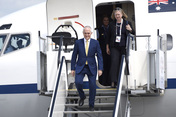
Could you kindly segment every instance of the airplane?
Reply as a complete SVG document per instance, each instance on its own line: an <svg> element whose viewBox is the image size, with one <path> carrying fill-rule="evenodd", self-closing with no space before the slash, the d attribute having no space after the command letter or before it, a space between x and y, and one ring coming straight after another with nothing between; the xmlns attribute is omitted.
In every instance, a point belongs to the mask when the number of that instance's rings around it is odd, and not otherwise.
<svg viewBox="0 0 176 117"><path fill-rule="evenodd" d="M35 6L10 15L0 19L0 66L1 79L0 88L0 103L3 107L0 112L3 117L17 116L34 117L46 116L50 117L73 116L91 116L136 117L174 117L176 113L174 110L176 104L174 100L176 82L176 75L174 69L176 63L175 54L174 41L175 33L173 29L175 26L174 19L176 12L174 0L164 0L166 1L157 0L153 1L149 0L78 0L47 0L46 3L40 4L42 7ZM66 100L74 98L69 95L76 95L75 89L69 90L70 86L74 87L74 79L70 74L70 64L71 56L75 40L83 37L82 30L84 26L89 25L94 28L92 38L97 38L97 33L96 28L101 26L102 15L107 14L110 18L112 11L117 7L121 7L129 17L128 19L132 24L136 34L129 36L134 47L129 47L129 61L122 63L121 75L118 89L113 89L103 86L98 83L98 76L97 79L97 92L100 96L97 96L99 102L103 97L108 103L104 105L106 110L112 100L107 99L111 97L101 96L102 92L113 92L114 100L111 109L107 111L99 107L100 111L91 112L81 108L77 108L76 102L78 98L74 99L75 103L71 104ZM128 65L130 75L124 74L125 65ZM88 82L86 76L84 80L85 88L85 92L88 88ZM63 37L68 35L68 39ZM101 103L96 103L98 107Z"/></svg>
<svg viewBox="0 0 176 117"><path fill-rule="evenodd" d="M45 8L46 8L46 3L41 3L41 4L33 6L29 8L24 9L8 15L0 19L1 24L0 33L0 75L1 73L0 81L1 79L0 86L0 106L1 104L0 115L2 117L13 117L11 116L18 117L38 117L47 116L49 106L51 98L46 96L40 96L37 87L37 56L36 51L39 49L38 44L38 31L40 30L46 33L47 32ZM43 35L45 34L40 34Z"/></svg>

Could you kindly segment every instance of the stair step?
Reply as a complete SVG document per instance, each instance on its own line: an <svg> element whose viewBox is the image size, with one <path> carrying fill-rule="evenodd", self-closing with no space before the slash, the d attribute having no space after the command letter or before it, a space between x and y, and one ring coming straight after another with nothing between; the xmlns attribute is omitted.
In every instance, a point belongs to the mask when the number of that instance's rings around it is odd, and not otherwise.
<svg viewBox="0 0 176 117"><path fill-rule="evenodd" d="M116 95L116 89L114 88L110 88L112 89L96 89L96 93L97 97L99 95L114 96ZM69 89L68 92L69 95L78 95L78 93L76 89ZM89 89L85 89L83 90L85 94L85 95L89 95Z"/></svg>
<svg viewBox="0 0 176 117"><path fill-rule="evenodd" d="M116 93L116 88L111 88L109 89L96 89L96 92L102 92L115 91ZM72 92L73 90L73 92L76 91L77 93L77 89L68 89L68 92ZM89 91L89 89L83 89L84 93L85 92Z"/></svg>
<svg viewBox="0 0 176 117"><path fill-rule="evenodd" d="M65 111L62 113L67 114L74 114L78 113L76 114L87 113L87 114L90 113L112 113L114 111L112 110L105 110L101 111L103 110L99 111L95 110L96 111Z"/></svg>
<svg viewBox="0 0 176 117"><path fill-rule="evenodd" d="M114 106L114 103L95 103L94 106L97 107L110 107ZM79 108L84 108L89 106L89 103L86 103L82 106L77 105L79 104L65 104L66 107L72 107L79 106Z"/></svg>
<svg viewBox="0 0 176 117"><path fill-rule="evenodd" d="M95 99L104 99L111 98L115 98L115 96L96 96ZM71 97L66 97L66 99L80 99L80 97L78 96L74 96L76 97L73 96ZM90 96L86 96L86 99L90 98L88 97Z"/></svg>

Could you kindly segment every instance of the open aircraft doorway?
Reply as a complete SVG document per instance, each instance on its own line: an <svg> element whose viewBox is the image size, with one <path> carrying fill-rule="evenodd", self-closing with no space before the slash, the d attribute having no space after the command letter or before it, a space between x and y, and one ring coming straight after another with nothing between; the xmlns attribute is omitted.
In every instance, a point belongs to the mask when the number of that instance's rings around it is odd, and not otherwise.
<svg viewBox="0 0 176 117"><path fill-rule="evenodd" d="M113 10L117 8L118 7L122 8L125 13L128 17L126 20L130 22L131 22L132 26L134 30L136 29L135 24L135 14L134 3L130 1L131 2L127 1L129 2L113 2L101 3L97 5L95 9L96 13L96 28L95 28L97 31L97 39L99 40L100 46L102 50L103 57L104 63L104 72L102 76L100 77L99 78L99 83L104 86L110 86L111 84L110 80L111 80L109 76L110 76L109 72L110 68L110 56L108 56L106 52L105 33L105 29L103 25L103 19L106 17L105 21L106 20L109 19L108 23L113 22L112 15Z"/></svg>
<svg viewBox="0 0 176 117"><path fill-rule="evenodd" d="M106 3L102 3L97 5L96 8L96 28L99 28L102 24L102 20L103 16L108 16L109 18L110 23L113 19L111 18L112 12L116 7L119 7L123 9L126 14L127 14L128 18L127 20L131 22L134 29L135 29L135 14L134 3L132 2L110 2Z"/></svg>

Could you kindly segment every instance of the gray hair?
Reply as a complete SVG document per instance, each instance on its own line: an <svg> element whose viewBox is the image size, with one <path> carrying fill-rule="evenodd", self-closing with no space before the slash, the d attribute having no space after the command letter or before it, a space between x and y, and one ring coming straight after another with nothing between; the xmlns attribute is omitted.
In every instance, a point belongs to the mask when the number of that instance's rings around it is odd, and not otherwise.
<svg viewBox="0 0 176 117"><path fill-rule="evenodd" d="M84 26L83 30L84 32L85 28L89 28L91 31L92 33L92 29L91 26Z"/></svg>

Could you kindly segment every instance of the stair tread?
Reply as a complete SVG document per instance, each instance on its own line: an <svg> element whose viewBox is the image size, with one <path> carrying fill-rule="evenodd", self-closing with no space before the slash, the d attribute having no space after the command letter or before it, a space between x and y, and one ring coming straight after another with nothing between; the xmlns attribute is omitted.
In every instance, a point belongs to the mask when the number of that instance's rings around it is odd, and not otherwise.
<svg viewBox="0 0 176 117"><path fill-rule="evenodd" d="M114 111L112 110L102 110L104 111L100 110L101 111L97 110L93 110L95 111L64 111L63 113L67 114L70 113L112 113Z"/></svg>
<svg viewBox="0 0 176 117"><path fill-rule="evenodd" d="M96 89L97 92L102 92L111 91L115 91L116 93L116 88L111 88L107 89ZM77 89L68 89L68 92L72 92L77 91ZM85 92L90 90L88 89L83 89L84 92L85 90Z"/></svg>
<svg viewBox="0 0 176 117"><path fill-rule="evenodd" d="M108 91L96 91L96 96L102 95L111 96L113 95L114 97L116 94L116 90L110 90ZM68 95L78 95L78 92L76 91L68 91ZM89 91L85 90L87 91L84 91L85 95L89 95Z"/></svg>
<svg viewBox="0 0 176 117"><path fill-rule="evenodd" d="M98 106L114 106L114 103L95 103L94 105L95 107ZM79 105L77 104L65 104L65 106L77 106ZM84 105L82 106L78 106L80 107L90 106L89 105L89 103L84 103Z"/></svg>
<svg viewBox="0 0 176 117"><path fill-rule="evenodd" d="M99 99L101 98L102 99L106 98L104 99L109 98L115 98L115 96L97 96L94 98ZM65 98L69 99L79 99L81 97L77 96L70 96ZM89 98L89 96L86 96L86 98Z"/></svg>

